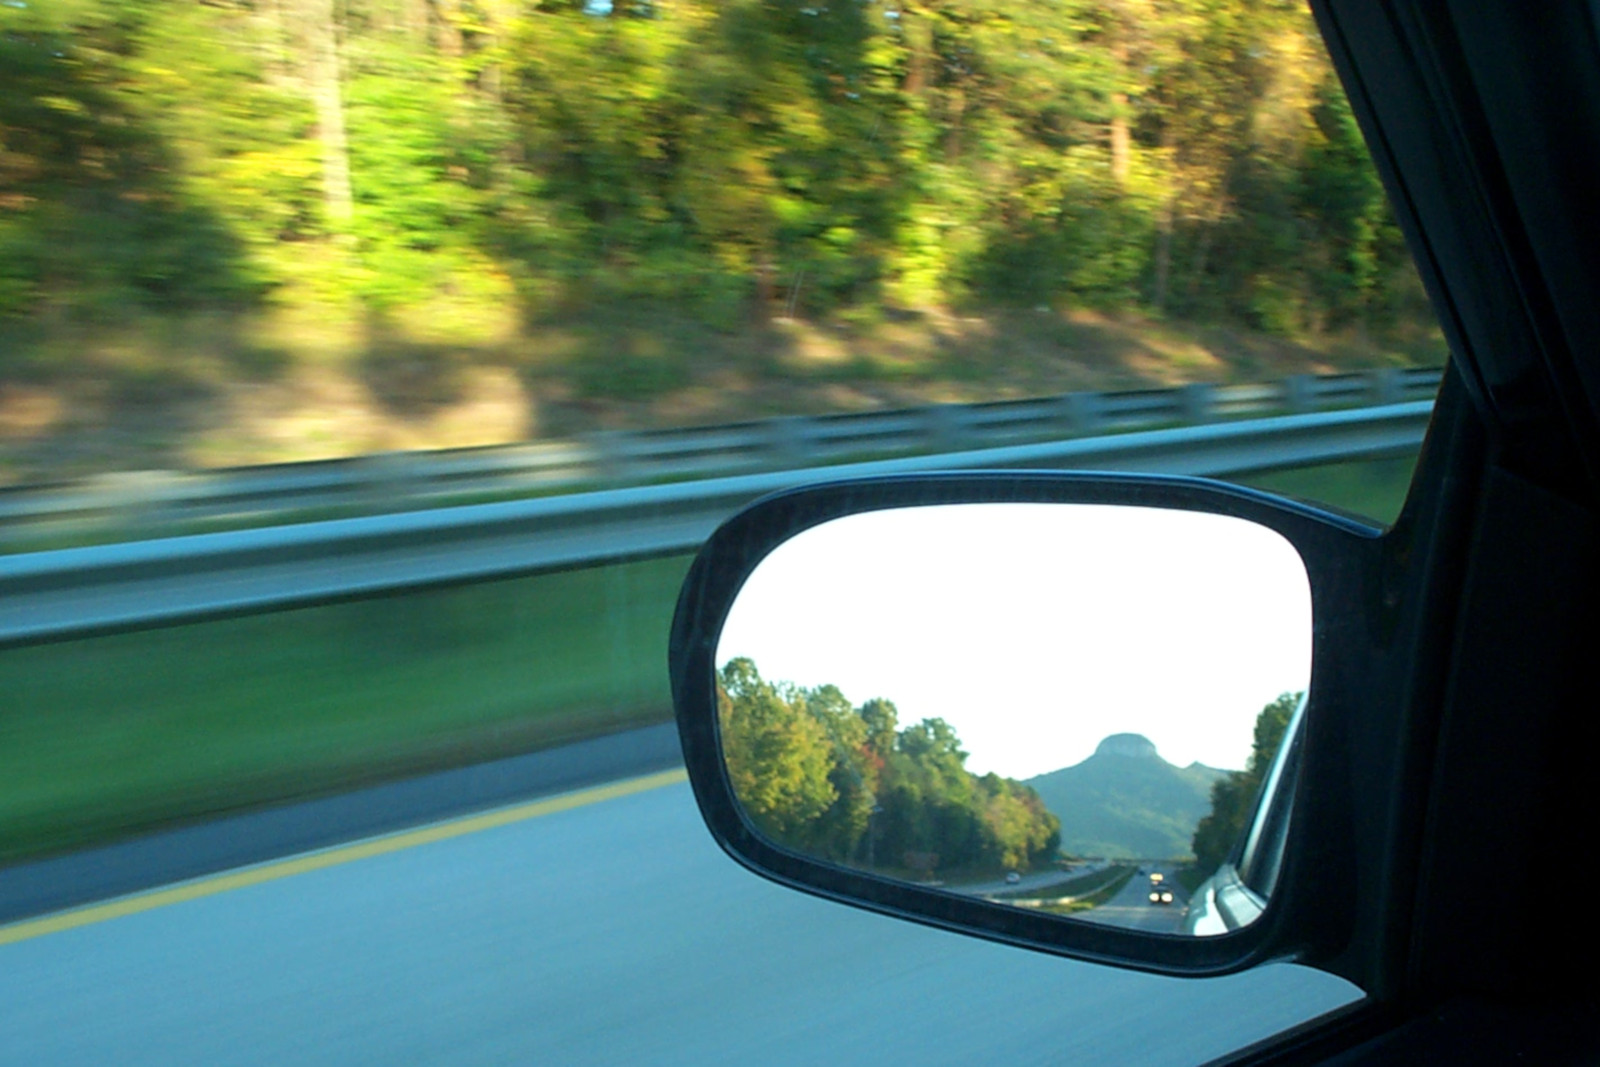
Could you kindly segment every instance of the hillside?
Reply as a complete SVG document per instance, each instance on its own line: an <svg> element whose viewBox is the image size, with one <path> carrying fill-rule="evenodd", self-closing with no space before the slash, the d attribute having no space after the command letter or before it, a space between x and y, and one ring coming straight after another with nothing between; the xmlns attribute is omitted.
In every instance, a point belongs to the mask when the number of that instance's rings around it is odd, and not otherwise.
<svg viewBox="0 0 1600 1067"><path fill-rule="evenodd" d="M865 18L857 5L494 3L352 0L337 4L14 0L0 17L0 484L40 483L111 471L215 467L580 436L585 433L1195 382L1258 382L1298 373L1444 362L1447 349L1309 11L1296 5L1220 4L1213 31L1179 5L1114 5L1081 20L1044 5L1002 6L963 0L894 18ZM1146 42L1138 63L1112 40Z"/></svg>
<svg viewBox="0 0 1600 1067"><path fill-rule="evenodd" d="M1152 742L1138 734L1115 734L1103 740L1093 755L1081 763L1026 780L1061 821L1061 848L1068 854L1152 858L1188 856L1196 822L1209 811L1211 783L1226 772L1197 763L1181 768L1162 759Z"/></svg>

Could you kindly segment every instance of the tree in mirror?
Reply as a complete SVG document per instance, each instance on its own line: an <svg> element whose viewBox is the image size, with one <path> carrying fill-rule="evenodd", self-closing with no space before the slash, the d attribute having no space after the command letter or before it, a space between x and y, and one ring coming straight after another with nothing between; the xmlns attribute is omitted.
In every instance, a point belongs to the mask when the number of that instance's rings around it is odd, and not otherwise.
<svg viewBox="0 0 1600 1067"><path fill-rule="evenodd" d="M1160 932L1215 932L1186 921L1191 896L1237 859L1276 749L1310 679L1312 621L1309 583L1301 557L1280 534L1240 519L1205 513L1105 505L971 504L892 509L849 516L804 530L760 561L739 592L718 640L719 735L730 782L750 825L773 843L816 859L1039 912Z"/></svg>

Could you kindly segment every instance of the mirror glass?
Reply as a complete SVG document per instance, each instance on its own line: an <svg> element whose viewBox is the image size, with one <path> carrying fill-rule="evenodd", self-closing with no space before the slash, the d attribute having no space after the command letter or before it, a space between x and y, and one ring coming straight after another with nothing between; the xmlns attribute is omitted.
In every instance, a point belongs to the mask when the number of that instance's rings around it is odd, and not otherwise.
<svg viewBox="0 0 1600 1067"><path fill-rule="evenodd" d="M928 506L860 513L810 528L776 548L749 576L732 607L718 641L720 738L729 776L748 821L777 845L837 864L1051 914L1166 933L1214 934L1250 921L1272 889L1241 877L1243 841L1287 820L1266 817L1272 797L1258 803L1279 747L1311 677L1312 608L1307 572L1296 550L1278 533L1244 520L1202 513L1123 506L1007 503ZM1219 916L1217 899L1247 902Z"/></svg>

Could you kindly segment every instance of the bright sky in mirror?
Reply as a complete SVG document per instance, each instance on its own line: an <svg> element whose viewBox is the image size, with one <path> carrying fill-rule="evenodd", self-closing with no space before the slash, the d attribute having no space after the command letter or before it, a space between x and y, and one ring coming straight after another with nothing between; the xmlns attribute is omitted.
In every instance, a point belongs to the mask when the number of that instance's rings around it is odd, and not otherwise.
<svg viewBox="0 0 1600 1067"><path fill-rule="evenodd" d="M1310 675L1311 609L1308 579L1297 551L1279 534L1243 520L1199 513L1119 506L1031 504L975 504L899 509L845 517L805 531L775 550L752 574L737 598L719 640L717 663L748 655L765 678L813 686L832 682L856 705L883 696L898 705L901 726L939 716L957 728L972 771L1024 778L1081 762L1111 733L1142 733L1171 764L1240 768L1248 756L1256 714L1280 693L1305 689Z"/></svg>

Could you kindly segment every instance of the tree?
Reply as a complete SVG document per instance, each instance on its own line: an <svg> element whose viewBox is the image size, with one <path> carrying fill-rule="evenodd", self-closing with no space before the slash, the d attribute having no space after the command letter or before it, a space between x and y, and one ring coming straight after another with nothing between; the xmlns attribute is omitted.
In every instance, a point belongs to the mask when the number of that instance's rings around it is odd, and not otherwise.
<svg viewBox="0 0 1600 1067"><path fill-rule="evenodd" d="M262 62L262 29L235 5L140 4L125 0L81 0L75 3L0 5L0 318L30 316L112 322L144 312L173 314L250 306L269 288L273 273L264 254L300 211L294 152L283 150L306 109L270 83ZM269 177L256 164L270 158L276 171Z"/></svg>
<svg viewBox="0 0 1600 1067"><path fill-rule="evenodd" d="M350 221L352 200L349 157L345 128L341 64L333 0L303 0L305 32L309 47L309 83L318 118L318 137L322 145L323 185L327 216L334 227L341 227Z"/></svg>
<svg viewBox="0 0 1600 1067"><path fill-rule="evenodd" d="M818 820L812 832L816 847L828 858L840 861L852 860L868 829L880 782L879 768L868 747L868 724L835 686L825 685L812 690L796 692L795 699L821 725L829 741L832 759L828 777L837 797Z"/></svg>
<svg viewBox="0 0 1600 1067"><path fill-rule="evenodd" d="M687 318L723 330L772 316L815 317L895 306L1067 303L1237 323L1285 334L1388 328L1428 314L1374 171L1307 12L1288 0L852 0L824 5L793 0L539 0L57 0L0 6L0 318L46 320L65 309L91 317L153 311L167 316L257 301L349 301L376 319L465 322L433 311L519 302L522 322L541 326L601 310Z"/></svg>
<svg viewBox="0 0 1600 1067"><path fill-rule="evenodd" d="M816 832L816 822L839 797L829 780L831 752L826 734L818 721L793 707L769 684L762 680L750 660L733 660L722 670L718 705L724 757L736 796L757 826L779 841L808 847Z"/></svg>
<svg viewBox="0 0 1600 1067"><path fill-rule="evenodd" d="M1245 769L1227 774L1213 783L1211 797L1212 809L1196 826L1192 846L1198 868L1209 873L1229 861L1245 832L1268 770L1281 745L1289 723L1303 694L1285 693L1261 709L1254 727L1252 749Z"/></svg>
<svg viewBox="0 0 1600 1067"><path fill-rule="evenodd" d="M964 769L966 754L954 729L942 719L928 719L896 732L897 711L890 701L873 698L857 708L832 684L809 689L762 679L753 661L735 658L720 670L719 704L724 756L736 795L758 827L781 844L837 862L905 869L925 875L946 868L1023 869L1053 858L1059 845L1059 822L1030 787L992 774L979 778Z"/></svg>
<svg viewBox="0 0 1600 1067"><path fill-rule="evenodd" d="M860 715L867 728L867 744L871 752L875 755L880 766L888 759L893 752L898 731L898 710L892 702L879 698L875 698L864 703L861 708Z"/></svg>

